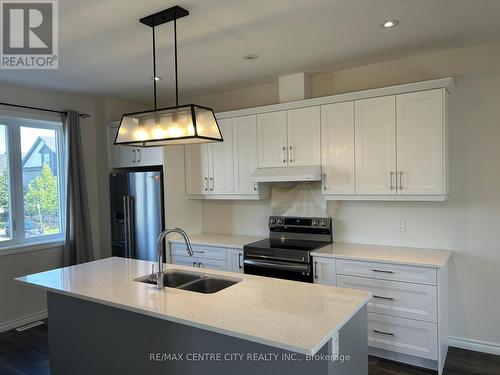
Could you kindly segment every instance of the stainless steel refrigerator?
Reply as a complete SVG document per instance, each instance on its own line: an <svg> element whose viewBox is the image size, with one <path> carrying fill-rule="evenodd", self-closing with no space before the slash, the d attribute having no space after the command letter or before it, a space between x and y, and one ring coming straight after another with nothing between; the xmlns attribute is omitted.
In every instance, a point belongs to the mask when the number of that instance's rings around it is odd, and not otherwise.
<svg viewBox="0 0 500 375"><path fill-rule="evenodd" d="M164 227L163 180L163 174L161 170L125 170L118 172L110 173L110 186L112 249L113 256L117 256L152 261L156 261L156 239Z"/></svg>

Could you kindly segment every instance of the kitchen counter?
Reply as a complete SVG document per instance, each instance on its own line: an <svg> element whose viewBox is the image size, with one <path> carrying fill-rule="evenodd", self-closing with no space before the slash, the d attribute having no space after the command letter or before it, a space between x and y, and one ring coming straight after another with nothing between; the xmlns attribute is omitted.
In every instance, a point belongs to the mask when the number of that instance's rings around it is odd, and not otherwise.
<svg viewBox="0 0 500 375"><path fill-rule="evenodd" d="M223 247L228 248L243 249L244 245L264 239L265 237L241 235L215 234L211 233L198 233L200 234L189 235L189 239L193 245L212 246ZM173 235L167 239L171 243L185 243L179 235Z"/></svg>
<svg viewBox="0 0 500 375"><path fill-rule="evenodd" d="M75 266L57 269L18 278L19 281L37 286L49 291L137 313L274 347L303 354L315 354L359 311L364 307L371 296L369 292L248 275L209 270L204 273L242 279L239 283L214 294L204 294L169 288L160 291L153 285L134 281L134 279L151 273L152 262L113 257ZM176 269L194 272L193 268L167 264L166 270Z"/></svg>
<svg viewBox="0 0 500 375"><path fill-rule="evenodd" d="M312 253L313 256L329 257L343 259L361 260L388 263L394 263L407 265L418 266L441 268L446 266L451 256L452 252L447 250L438 250L414 248L390 246L371 245L344 243L333 243L317 250Z"/></svg>

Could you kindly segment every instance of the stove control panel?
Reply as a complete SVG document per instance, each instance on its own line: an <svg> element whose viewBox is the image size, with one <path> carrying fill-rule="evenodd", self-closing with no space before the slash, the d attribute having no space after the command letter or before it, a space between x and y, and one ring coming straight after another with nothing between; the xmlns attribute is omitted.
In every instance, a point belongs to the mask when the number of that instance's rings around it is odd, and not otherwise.
<svg viewBox="0 0 500 375"><path fill-rule="evenodd" d="M333 231L332 225L333 227L332 219L328 217L299 217L277 216L270 216L269 221L270 236L273 238L280 236L284 238L289 238L309 240L332 241Z"/></svg>

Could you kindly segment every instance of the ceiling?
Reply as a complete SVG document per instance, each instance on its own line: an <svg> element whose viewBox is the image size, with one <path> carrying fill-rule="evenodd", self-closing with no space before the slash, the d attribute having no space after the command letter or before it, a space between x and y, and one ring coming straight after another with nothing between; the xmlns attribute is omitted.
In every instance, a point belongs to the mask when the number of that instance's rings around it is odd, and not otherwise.
<svg viewBox="0 0 500 375"><path fill-rule="evenodd" d="M301 71L314 72L343 68L377 60L406 56L424 52L498 40L500 36L500 0L225 0L184 0L180 1L160 0L65 0L59 2L59 69L55 71L0 70L0 82L92 95L106 96L140 102L150 101L152 94L151 29L139 23L139 18L178 4L191 12L190 16L178 20L180 98L217 92L271 81L280 76ZM164 78L159 82L159 98L162 103L173 98L173 50L172 23L157 27L158 75ZM399 18L400 24L390 31L378 26L390 18ZM259 58L250 62L242 58L248 54L259 54Z"/></svg>

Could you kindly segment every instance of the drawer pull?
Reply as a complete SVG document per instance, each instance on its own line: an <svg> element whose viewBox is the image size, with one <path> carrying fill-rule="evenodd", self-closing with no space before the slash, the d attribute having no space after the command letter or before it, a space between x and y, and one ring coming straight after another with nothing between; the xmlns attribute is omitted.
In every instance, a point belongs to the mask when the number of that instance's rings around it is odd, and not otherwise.
<svg viewBox="0 0 500 375"><path fill-rule="evenodd" d="M195 250L194 253L201 253L202 254L206 252L202 250L201 250Z"/></svg>
<svg viewBox="0 0 500 375"><path fill-rule="evenodd" d="M373 269L371 270L374 272L383 273L392 274L395 272L393 271L387 270Z"/></svg>
<svg viewBox="0 0 500 375"><path fill-rule="evenodd" d="M387 332L381 331L374 329L373 332L377 334L380 334L390 336L394 336L394 333Z"/></svg>
<svg viewBox="0 0 500 375"><path fill-rule="evenodd" d="M373 298L378 299L393 301L394 301L394 298L392 297L385 297L381 296L373 295Z"/></svg>

